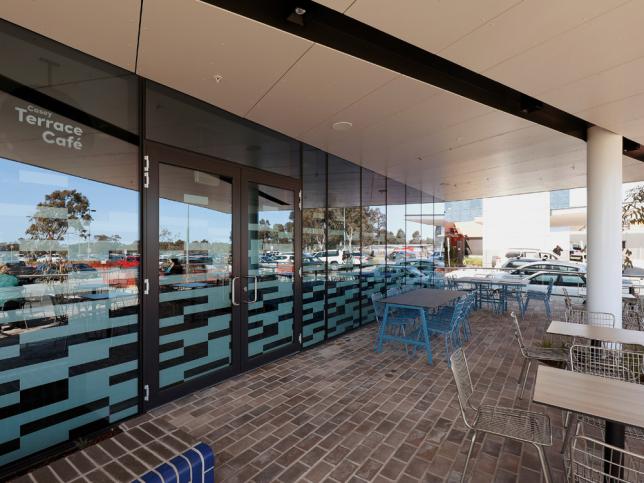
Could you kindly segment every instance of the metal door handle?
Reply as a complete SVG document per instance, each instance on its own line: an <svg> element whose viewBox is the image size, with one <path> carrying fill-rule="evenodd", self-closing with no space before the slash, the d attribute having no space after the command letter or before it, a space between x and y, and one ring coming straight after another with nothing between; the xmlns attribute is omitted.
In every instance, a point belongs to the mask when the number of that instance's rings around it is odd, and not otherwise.
<svg viewBox="0 0 644 483"><path fill-rule="evenodd" d="M245 276L242 278L250 279L252 278L254 282L254 299L245 301L245 303L249 304L254 303L258 301L258 283L257 276Z"/></svg>
<svg viewBox="0 0 644 483"><path fill-rule="evenodd" d="M231 300L233 305L235 306L239 306L240 304L236 302L235 295L235 281L241 277L236 276L232 278L231 289Z"/></svg>

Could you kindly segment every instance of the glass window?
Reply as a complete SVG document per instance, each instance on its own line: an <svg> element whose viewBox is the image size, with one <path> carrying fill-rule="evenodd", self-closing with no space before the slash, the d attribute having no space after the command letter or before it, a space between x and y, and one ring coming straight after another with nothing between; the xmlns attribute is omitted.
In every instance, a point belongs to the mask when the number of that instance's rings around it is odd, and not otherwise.
<svg viewBox="0 0 644 483"><path fill-rule="evenodd" d="M547 285L551 283L555 283L557 279L558 275L554 274L538 274L533 277L530 282L531 284L542 285Z"/></svg>
<svg viewBox="0 0 644 483"><path fill-rule="evenodd" d="M88 117L93 116L102 124L108 123L132 133L138 133L138 78L133 74L29 31L0 19L0 57L2 61L2 75L7 78L4 89L8 90L8 85L11 81L23 87L22 93L27 93L30 89L49 98L63 103L72 108L79 110L77 114L83 118L78 120L88 124ZM17 114L5 105L2 116L13 117ZM44 108L55 109L52 105L40 105Z"/></svg>
<svg viewBox="0 0 644 483"><path fill-rule="evenodd" d="M406 242L405 198L406 192L405 185L388 178L387 184L387 282L388 288L392 286L402 286L405 282L404 272L398 270L394 271L389 268L402 265L405 264L408 248Z"/></svg>
<svg viewBox="0 0 644 483"><path fill-rule="evenodd" d="M304 347L308 347L324 340L325 333L326 272L325 265L326 229L326 154L319 150L306 146L303 151L302 170L303 181L302 238L303 255L302 262L302 272L303 276L302 285L302 337Z"/></svg>
<svg viewBox="0 0 644 483"><path fill-rule="evenodd" d="M405 264L408 266L415 261L427 260L427 248L423 241L422 204L422 199L421 192L414 188L406 186L406 213L405 217L406 223L406 241ZM419 287L425 286L425 277L420 277L420 272L416 269L406 271L406 276L414 279L405 281L409 284Z"/></svg>
<svg viewBox="0 0 644 483"><path fill-rule="evenodd" d="M360 260L352 256L354 250L361 251L360 167L336 157L328 155L328 200L327 221L328 225L327 246L329 254L326 260L328 268L327 293L327 335L332 338L360 325Z"/></svg>
<svg viewBox="0 0 644 483"><path fill-rule="evenodd" d="M559 281L558 285L568 286L572 286L576 287L585 286L585 279L578 275L561 275Z"/></svg>
<svg viewBox="0 0 644 483"><path fill-rule="evenodd" d="M362 169L362 245L361 272L362 312L362 323L367 324L376 320L372 299L373 294L385 292L386 235L386 178L369 170Z"/></svg>
<svg viewBox="0 0 644 483"><path fill-rule="evenodd" d="M0 28L1 75L32 88L0 94L0 306L0 466L66 441L76 439L138 412L139 303L138 288L140 257L138 170L138 146L124 141L83 122L83 116L69 106L90 110L92 114L132 130L137 126L136 92L122 86L131 75L99 62L2 22ZM51 97L64 102L51 103Z"/></svg>
<svg viewBox="0 0 644 483"><path fill-rule="evenodd" d="M240 118L199 100L149 81L146 95L147 113L146 129L148 138L157 141L244 165L300 179L300 143L264 127Z"/></svg>

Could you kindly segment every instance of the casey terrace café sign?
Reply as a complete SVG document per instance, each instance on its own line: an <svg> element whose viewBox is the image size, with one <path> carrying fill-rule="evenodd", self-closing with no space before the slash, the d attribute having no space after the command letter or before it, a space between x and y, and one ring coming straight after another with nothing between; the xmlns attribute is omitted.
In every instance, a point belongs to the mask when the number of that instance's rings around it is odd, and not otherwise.
<svg viewBox="0 0 644 483"><path fill-rule="evenodd" d="M83 129L79 126L68 123L54 118L54 113L30 104L25 106L14 106L17 116L18 122L30 125L42 129L41 137L45 143L79 151L83 149L82 137L83 133Z"/></svg>

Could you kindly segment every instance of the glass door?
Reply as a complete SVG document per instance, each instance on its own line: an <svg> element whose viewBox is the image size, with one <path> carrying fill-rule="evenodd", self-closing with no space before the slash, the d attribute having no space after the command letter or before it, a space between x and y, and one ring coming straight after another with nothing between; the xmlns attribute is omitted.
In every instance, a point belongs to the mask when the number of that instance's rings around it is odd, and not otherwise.
<svg viewBox="0 0 644 483"><path fill-rule="evenodd" d="M144 381L142 391L146 408L158 405L243 371L300 349L301 307L300 181L263 172L152 142L146 142L144 178L143 334Z"/></svg>
<svg viewBox="0 0 644 483"><path fill-rule="evenodd" d="M147 241L146 271L151 302L147 305L145 350L150 386L144 389L144 394L152 393L151 404L156 405L239 372L240 367L239 338L239 304L235 298L233 286L239 283L239 258L236 248L238 226L239 170L209 158L156 144L148 143L147 156L150 195L146 196L148 217L146 225Z"/></svg>
<svg viewBox="0 0 644 483"><path fill-rule="evenodd" d="M247 215L242 227L242 285L242 341L243 363L245 368L254 367L274 358L299 350L301 342L300 330L301 322L300 286L301 282L300 213L300 183L284 177L276 177L245 168L241 187L244 194L241 211Z"/></svg>

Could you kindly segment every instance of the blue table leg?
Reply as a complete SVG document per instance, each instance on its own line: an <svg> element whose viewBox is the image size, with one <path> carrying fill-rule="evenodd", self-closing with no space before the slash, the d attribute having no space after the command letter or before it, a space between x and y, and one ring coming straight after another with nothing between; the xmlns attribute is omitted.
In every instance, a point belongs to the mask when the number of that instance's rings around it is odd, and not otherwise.
<svg viewBox="0 0 644 483"><path fill-rule="evenodd" d="M378 339L376 350L379 354L382 350L383 340L387 323L388 322L389 304L385 304L385 307L383 320L379 330Z"/></svg>
<svg viewBox="0 0 644 483"><path fill-rule="evenodd" d="M420 309L419 311L421 316L421 329L423 334L427 356L428 363L431 365L432 363L432 356L430 340L428 331L427 326L427 322L424 310Z"/></svg>

